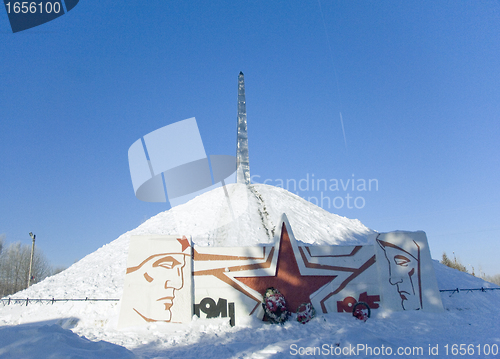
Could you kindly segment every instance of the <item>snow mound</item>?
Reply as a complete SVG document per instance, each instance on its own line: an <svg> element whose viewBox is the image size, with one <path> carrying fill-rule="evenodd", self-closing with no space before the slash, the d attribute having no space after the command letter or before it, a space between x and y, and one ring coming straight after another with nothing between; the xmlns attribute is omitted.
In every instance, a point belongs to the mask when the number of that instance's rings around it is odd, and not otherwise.
<svg viewBox="0 0 500 359"><path fill-rule="evenodd" d="M206 246L251 246L271 243L282 213L286 213L296 238L304 243L313 244L368 244L376 232L366 227L358 220L353 220L333 214L281 188L260 184L247 187L243 185L234 184L225 186L230 199L230 206L223 188L218 188L203 194L186 203L154 216L135 229L125 233L113 241L87 256L66 270L16 294L17 298L80 298L117 299L121 298L130 236L152 234L169 235L182 234L191 235L195 244Z"/></svg>
<svg viewBox="0 0 500 359"><path fill-rule="evenodd" d="M251 317L231 328L226 318L202 319L194 317L192 322L184 324L152 323L144 328L116 330L119 307L118 302L69 302L13 304L0 307L0 357L39 358L125 358L129 357L152 358L174 357L191 358L287 358L293 356L303 356L307 348L312 348L315 357L351 355L351 348L368 348L355 356L365 358L380 357L367 351L390 347L390 356L430 358L442 357L451 354L452 343L468 343L468 358L483 358L486 349L496 356L500 343L500 315L497 308L500 298L500 290L476 291L459 290L461 292L441 292L445 312L433 313L417 311L395 312L376 310L366 322L358 321L348 314L319 314L305 325L297 322L294 317L283 325L267 325ZM297 240L311 244L369 244L376 233L357 221L334 215L282 189L264 185L255 185L248 190L241 191L237 186L226 186L231 201L229 206L223 189L217 189L202 195L183 205L157 215L86 257L63 272L16 294L16 298L120 298L122 291L130 235L190 233L197 245L261 245L270 242L281 214L285 211ZM498 287L483 280L447 267L435 261L434 266L439 289L468 289Z"/></svg>

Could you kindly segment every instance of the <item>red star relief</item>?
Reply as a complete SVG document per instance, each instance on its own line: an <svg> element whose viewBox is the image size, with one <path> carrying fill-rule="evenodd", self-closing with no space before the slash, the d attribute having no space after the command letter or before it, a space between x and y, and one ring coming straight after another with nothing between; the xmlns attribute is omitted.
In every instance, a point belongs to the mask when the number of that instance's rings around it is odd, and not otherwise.
<svg viewBox="0 0 500 359"><path fill-rule="evenodd" d="M266 289L272 287L278 289L285 297L287 304L288 310L295 312L301 303L310 303L310 295L337 277L335 276L301 275L290 239L286 229L285 223L283 223L278 256L276 267L276 274L272 276L246 277L235 277L235 279L255 290L264 296Z"/></svg>

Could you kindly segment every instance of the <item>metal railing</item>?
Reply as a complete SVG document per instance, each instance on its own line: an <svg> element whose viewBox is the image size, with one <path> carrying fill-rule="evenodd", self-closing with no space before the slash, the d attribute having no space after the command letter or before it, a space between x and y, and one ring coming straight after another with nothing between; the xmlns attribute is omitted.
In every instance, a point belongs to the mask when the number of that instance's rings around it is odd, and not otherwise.
<svg viewBox="0 0 500 359"><path fill-rule="evenodd" d="M31 303L53 304L57 302L117 302L121 299L107 298L79 298L75 299L65 298L61 299L51 298L8 298L1 298L0 301L3 306L14 304L20 304L28 306L30 302ZM438 290L441 292L451 292L450 298L454 293L479 291L484 292L492 290L500 290L500 287L488 288L483 287L479 288L465 288L443 289Z"/></svg>
<svg viewBox="0 0 500 359"><path fill-rule="evenodd" d="M29 303L53 304L57 302L118 302L120 299L110 299L108 298L104 299L94 298L90 298L86 297L86 298L71 299L65 298L67 299L62 299L50 298L52 299L44 298L12 298L4 298L0 299L3 306L14 304L20 304L28 306Z"/></svg>
<svg viewBox="0 0 500 359"><path fill-rule="evenodd" d="M470 292L477 291L485 292L489 290L500 290L500 287L488 288L483 287L479 288L465 288L445 289L438 290L441 292L451 292L450 297L455 293L460 293L460 291L466 292L466 293Z"/></svg>

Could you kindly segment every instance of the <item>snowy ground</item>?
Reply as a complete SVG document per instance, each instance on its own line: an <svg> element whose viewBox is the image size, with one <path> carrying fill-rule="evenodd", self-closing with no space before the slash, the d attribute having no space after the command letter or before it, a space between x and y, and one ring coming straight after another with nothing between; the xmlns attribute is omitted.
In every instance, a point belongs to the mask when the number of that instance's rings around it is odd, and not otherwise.
<svg viewBox="0 0 500 359"><path fill-rule="evenodd" d="M442 292L442 298L445 309L444 313L373 311L372 316L367 322L362 322L347 314L319 315L310 322L304 325L292 320L282 325L272 325L250 318L231 327L225 319L194 319L190 324L151 324L146 328L116 330L119 307L118 302L93 302L89 301L0 305L0 358L241 358L328 357L379 357L383 356L432 358L453 357L482 358L499 357L500 337L500 290L452 293ZM65 271L13 296L17 298L120 298L123 288L123 278L129 238L131 234L161 233L166 234L199 232L198 238L203 239L202 222L207 216L202 210L220 204L212 196L217 192L210 192L184 205L158 215L81 260ZM334 242L340 244L366 243L374 232L357 221L333 215L283 190L261 185L256 187L263 200L250 199L249 206L256 207L251 212L266 211L266 219L260 215L243 218L237 226L247 226L246 231L253 231L255 244L266 243L266 233L260 225L271 227L280 214L286 211L296 237L310 243ZM497 287L492 284L434 262L439 289ZM188 227L189 217L197 212L196 228ZM231 235L231 226L218 231L217 236ZM311 235L308 225L315 230ZM173 222L185 229L174 227Z"/></svg>
<svg viewBox="0 0 500 359"><path fill-rule="evenodd" d="M469 344L467 358L500 357L500 355L484 355L483 350L496 350L500 345L500 316L497 309L500 299L500 290L453 293L442 292L445 313L407 312L377 312L366 322L361 322L346 314L320 315L305 325L290 320L284 326L265 324L252 318L231 328L224 319L195 319L188 325L162 324L151 324L147 328L116 331L116 319L119 309L117 303L72 302L49 304L10 305L0 308L0 358L170 358L174 357L191 358L265 358L300 357L307 347L316 347L316 357L333 356L341 350L348 355L349 348L360 348L359 352L351 351L349 355L340 356L376 357L377 350L391 351L394 356L399 348L413 354L399 357L446 357L446 344L451 358L454 343L459 353L461 344ZM479 279L444 266L436 262L435 267L440 289L490 287L494 286ZM429 348L437 347L440 356L429 355ZM369 355L368 347L372 347L373 353Z"/></svg>

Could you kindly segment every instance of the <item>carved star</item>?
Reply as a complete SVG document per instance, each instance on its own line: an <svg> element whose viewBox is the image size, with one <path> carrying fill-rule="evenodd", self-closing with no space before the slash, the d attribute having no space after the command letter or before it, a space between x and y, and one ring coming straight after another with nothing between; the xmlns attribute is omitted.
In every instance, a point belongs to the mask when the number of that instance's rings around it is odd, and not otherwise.
<svg viewBox="0 0 500 359"><path fill-rule="evenodd" d="M280 241L279 252L276 267L276 274L272 276L246 277L236 277L234 278L251 288L257 291L264 296L266 289L272 287L278 289L285 297L287 305L289 311L296 312L297 308L303 303L310 303L310 295L325 285L333 280L337 276L302 275L297 264L297 258L294 253L286 227L285 223L283 223Z"/></svg>
<svg viewBox="0 0 500 359"><path fill-rule="evenodd" d="M189 241L184 235L181 240L181 238L177 238L177 240L182 246L182 251L183 251L190 246Z"/></svg>

